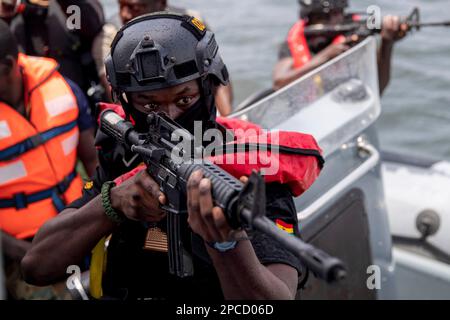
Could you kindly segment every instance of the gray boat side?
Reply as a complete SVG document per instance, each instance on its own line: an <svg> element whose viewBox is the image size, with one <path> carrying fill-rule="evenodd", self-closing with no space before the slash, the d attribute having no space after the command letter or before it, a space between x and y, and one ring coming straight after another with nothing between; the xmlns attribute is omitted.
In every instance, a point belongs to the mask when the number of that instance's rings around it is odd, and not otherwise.
<svg viewBox="0 0 450 320"><path fill-rule="evenodd" d="M305 287L299 291L298 299L394 299L396 295L394 275L395 267L392 256L392 246L382 182L378 137L374 125L381 111L376 64L376 42L374 38L369 38L347 52L285 88L233 115L259 124L264 128L275 130L297 131L313 134L323 149L326 163L321 175L309 190L295 200L298 213L300 233L303 239L339 258L345 263L348 269L348 278L339 284L329 285L310 275Z"/></svg>

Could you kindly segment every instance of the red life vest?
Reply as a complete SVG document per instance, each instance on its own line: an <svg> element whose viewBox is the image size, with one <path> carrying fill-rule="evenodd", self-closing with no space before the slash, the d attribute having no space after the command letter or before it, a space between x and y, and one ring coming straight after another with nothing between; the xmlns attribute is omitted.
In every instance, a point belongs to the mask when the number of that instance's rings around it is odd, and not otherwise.
<svg viewBox="0 0 450 320"><path fill-rule="evenodd" d="M30 120L26 119L14 109L5 103L0 103L0 229L19 239L32 237L47 220L55 216L69 203L80 197L82 193L82 181L75 171L79 133L77 124L78 112L77 100L64 78L56 71L57 63L53 59L30 57L20 54L17 62L23 71L26 98L25 104L30 108Z"/></svg>
<svg viewBox="0 0 450 320"><path fill-rule="evenodd" d="M288 185L294 196L299 196L310 187L319 175L324 163L321 150L313 136L298 132L276 131L266 131L257 125L249 122L237 119L218 117L217 122L224 127L233 131L234 141L226 144L235 146L231 149L237 151L230 154L225 154L212 157L211 161L238 179L243 176L250 176L253 171L264 172L264 178L267 183L276 182Z"/></svg>
<svg viewBox="0 0 450 320"><path fill-rule="evenodd" d="M294 61L294 68L298 69L302 67L311 60L312 56L304 33L304 29L306 25L305 20L299 20L289 31L287 40L291 55ZM346 39L342 34L334 39L332 43L336 44L345 42Z"/></svg>
<svg viewBox="0 0 450 320"><path fill-rule="evenodd" d="M294 196L299 196L312 185L320 173L324 162L322 152L314 138L310 135L296 132L277 131L273 132L266 132L260 127L249 122L237 119L218 117L217 122L225 128L233 131L234 141L227 143L228 146L234 145L236 152L219 154L208 159L238 179L243 176L250 176L253 170L265 172L264 178L266 182L278 182L289 186ZM103 103L99 105L100 110L112 109L124 118L125 114L120 106ZM140 167L118 178L115 183L122 182L144 168ZM258 150L251 147L259 146ZM269 148L260 147L265 146Z"/></svg>

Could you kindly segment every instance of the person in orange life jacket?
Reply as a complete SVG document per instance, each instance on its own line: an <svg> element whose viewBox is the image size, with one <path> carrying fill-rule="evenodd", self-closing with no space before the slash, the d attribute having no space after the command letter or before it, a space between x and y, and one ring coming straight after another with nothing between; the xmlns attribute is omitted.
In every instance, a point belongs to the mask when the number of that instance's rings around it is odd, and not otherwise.
<svg viewBox="0 0 450 320"><path fill-rule="evenodd" d="M159 252L153 248L149 234L156 231L148 229L141 222L147 222L164 234L166 227L166 213L159 207L166 202L166 197L146 171L139 167L143 161L100 132L96 138L100 149L100 165L91 185L86 189L82 198L74 202L59 216L43 226L35 238L31 249L22 261L22 269L27 280L32 284L45 285L64 277L67 266L76 264L103 238L112 234L107 250L106 269L102 282L102 295L125 299L168 298L223 299L290 299L295 298L299 274L303 268L296 257L265 235L254 230L250 241L245 230L231 230L222 210L213 206L210 180L203 179L202 172L194 172L188 182L187 201L189 217L188 222L193 233L192 250L195 271L193 277L179 278L169 274L167 252ZM122 105L113 107L135 122L136 131L145 132L147 114L151 111L162 111L192 133L194 121L201 121L204 127L218 127L213 94L219 84L227 84L227 71L217 50L213 34L196 18L174 14L158 13L142 16L131 21L120 30L113 43L110 56L105 60L108 78ZM267 216L285 227L288 233L297 233L297 217L291 189L280 180L267 184ZM317 156L304 156L297 162L304 167L300 170L306 177L291 179L306 189L319 174L320 150L312 137L303 135L304 148L314 149ZM103 206L109 202L113 210ZM126 66L135 66L133 70ZM156 61L157 67L151 62Z"/></svg>
<svg viewBox="0 0 450 320"><path fill-rule="evenodd" d="M322 36L306 38L303 33L303 28L308 25L317 24L340 24L344 22L345 18L345 10L348 6L348 0L299 0L300 8L300 19L291 29L289 33L288 38L282 45L279 52L279 60L274 68L273 77L273 86L276 91L285 86L298 79L309 72L346 51L350 48L351 41L342 36L332 39ZM380 93L383 93L389 82L390 76L392 49L395 42L403 38L408 30L407 24L401 23L400 17L388 15L383 19L381 34L381 45L379 49L378 59L379 83Z"/></svg>
<svg viewBox="0 0 450 320"><path fill-rule="evenodd" d="M86 98L79 87L71 81L62 77L57 71L57 63L50 59L30 57L18 53L16 40L5 23L0 20L0 235L6 263L7 287L10 297L16 299L39 297L55 298L55 292L63 292L52 288L37 289L26 285L20 275L19 264L31 244L31 240L41 225L55 216L68 203L79 197L82 192L82 181L75 171L77 153L90 175L98 164L93 141L94 123L89 113L89 106Z"/></svg>
<svg viewBox="0 0 450 320"><path fill-rule="evenodd" d="M104 60L109 53L112 41L120 27L135 18L142 15L159 11L167 11L181 14L185 14L196 17L204 22L203 18L197 11L177 7L169 5L167 0L118 0L119 9L118 15L108 23L104 25L103 30L94 40L92 52L97 66L98 73L102 83L106 90L106 92L110 92L109 85L105 76ZM216 93L216 104L220 115L225 116L229 115L232 111L233 95L233 90L230 82L228 85L219 87ZM112 96L109 100L112 101Z"/></svg>
<svg viewBox="0 0 450 320"><path fill-rule="evenodd" d="M93 122L88 112L87 102L81 91L73 82L67 81L56 71L57 63L52 59L31 57L19 53L17 43L7 24L0 20L0 229L3 251L9 259L19 262L30 246L30 240L42 224L56 215L68 203L78 198L82 192L82 182L75 169L78 154L89 174L93 173L98 163L93 140Z"/></svg>

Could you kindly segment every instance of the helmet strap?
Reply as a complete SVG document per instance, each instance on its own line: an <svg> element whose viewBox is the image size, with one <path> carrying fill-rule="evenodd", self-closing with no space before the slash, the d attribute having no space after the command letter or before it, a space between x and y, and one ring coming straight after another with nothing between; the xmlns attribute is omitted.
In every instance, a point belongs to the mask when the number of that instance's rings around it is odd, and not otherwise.
<svg viewBox="0 0 450 320"><path fill-rule="evenodd" d="M129 102L130 100L128 96L127 96L125 100L124 95L126 95L126 93L125 92L117 91L113 91L114 94L120 103L122 107L125 112L127 122L128 121L130 121L131 114L132 108L133 108L131 103Z"/></svg>

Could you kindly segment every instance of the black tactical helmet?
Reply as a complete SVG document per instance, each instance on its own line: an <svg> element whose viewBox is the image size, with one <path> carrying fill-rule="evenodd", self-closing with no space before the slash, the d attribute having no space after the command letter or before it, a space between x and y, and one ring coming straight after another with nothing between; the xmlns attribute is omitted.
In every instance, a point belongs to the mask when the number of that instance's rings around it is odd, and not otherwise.
<svg viewBox="0 0 450 320"><path fill-rule="evenodd" d="M344 9L348 7L348 0L298 0L300 7L300 15L302 19L307 18L310 14L315 13L324 13L326 14L333 10L340 9Z"/></svg>
<svg viewBox="0 0 450 320"><path fill-rule="evenodd" d="M212 84L228 84L228 72L218 52L218 46L212 32L207 30L201 21L193 17L164 12L159 12L141 16L131 21L121 28L113 41L110 54L105 61L107 78L116 94L156 90L174 86L196 79L201 80L202 88L211 91L211 88L204 88Z"/></svg>

